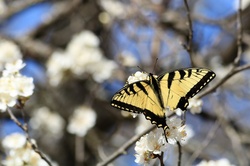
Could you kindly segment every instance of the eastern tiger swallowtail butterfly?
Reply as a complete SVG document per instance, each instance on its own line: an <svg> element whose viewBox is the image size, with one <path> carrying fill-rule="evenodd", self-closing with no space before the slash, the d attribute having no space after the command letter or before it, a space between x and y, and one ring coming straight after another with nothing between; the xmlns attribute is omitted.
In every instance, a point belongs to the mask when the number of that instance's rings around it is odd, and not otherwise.
<svg viewBox="0 0 250 166"><path fill-rule="evenodd" d="M117 108L123 110L135 113L142 113L145 115L146 119L150 120L152 124L156 124L158 128L159 126L165 131L167 128L165 112L166 108L173 110L179 108L182 110L186 110L188 104L188 99L193 97L207 85L216 75L213 71L207 69L201 68L189 68L185 69L182 69L167 73L158 76L151 74L152 73L147 74L147 79L138 81L131 83L127 83L124 87L114 94L111 103L112 106Z"/></svg>

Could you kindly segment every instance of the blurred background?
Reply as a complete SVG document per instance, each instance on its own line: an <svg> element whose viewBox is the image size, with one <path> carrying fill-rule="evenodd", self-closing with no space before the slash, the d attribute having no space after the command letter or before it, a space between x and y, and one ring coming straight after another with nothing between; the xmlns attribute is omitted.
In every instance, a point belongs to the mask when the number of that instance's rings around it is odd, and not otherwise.
<svg viewBox="0 0 250 166"><path fill-rule="evenodd" d="M13 109L14 114L22 122L28 122L30 136L35 139L40 150L46 154L52 160L62 166L75 165L95 165L104 160L135 135L141 132L139 126L149 122L145 120L122 114L120 110L111 107L110 102L112 95L123 86L129 75L139 70L159 74L181 68L191 67L190 55L185 48L189 45L189 30L186 6L183 0L49 0L0 0L0 37L1 43L6 40L16 45L21 52L23 61L26 65L22 72L26 76L33 77L35 86L34 94L30 98L24 108L25 116L18 110ZM203 105L201 114L187 113L186 124L191 131L187 131L188 139L183 147L183 165L194 165L203 160L214 160L226 158L234 165L248 165L250 160L250 115L249 111L250 107L250 73L247 69L236 74L213 92L203 97ZM234 60L237 55L237 20L238 0L188 0L193 28L192 51L193 64L197 67L204 67L213 70L217 76L211 85L216 84L230 72ZM250 52L249 48L250 40L250 0L242 0L243 53L239 65L245 65L250 63ZM2 112L0 116L0 140L14 132L22 132L19 128L10 118L7 112ZM127 154L118 157L110 164L122 166L130 166L137 165L134 161L134 146L130 146ZM165 165L175 165L178 152L174 145L165 155ZM81 119L75 122L75 126L82 125L88 128L69 127L74 113L81 109L86 110L86 108L94 113L80 115ZM0 56L8 52L0 44ZM0 145L1 159L5 156L3 149ZM86 133L73 132L77 130L86 131Z"/></svg>

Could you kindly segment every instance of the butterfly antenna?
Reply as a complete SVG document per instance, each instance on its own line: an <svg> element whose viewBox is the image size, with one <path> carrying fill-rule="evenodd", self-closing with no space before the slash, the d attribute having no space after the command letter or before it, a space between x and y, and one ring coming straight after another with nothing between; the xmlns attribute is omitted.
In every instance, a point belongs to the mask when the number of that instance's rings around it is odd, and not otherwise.
<svg viewBox="0 0 250 166"><path fill-rule="evenodd" d="M154 64L153 73L155 73L156 69L157 61L158 63L158 59L157 57Z"/></svg>
<svg viewBox="0 0 250 166"><path fill-rule="evenodd" d="M142 71L145 71L139 66L136 67L138 68Z"/></svg>

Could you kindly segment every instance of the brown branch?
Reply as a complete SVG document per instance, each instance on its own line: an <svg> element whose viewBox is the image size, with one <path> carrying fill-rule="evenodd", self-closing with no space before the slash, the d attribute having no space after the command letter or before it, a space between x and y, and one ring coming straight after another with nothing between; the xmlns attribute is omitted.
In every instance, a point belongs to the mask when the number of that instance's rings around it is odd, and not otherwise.
<svg viewBox="0 0 250 166"><path fill-rule="evenodd" d="M234 65L237 66L239 65L240 59L243 51L242 50L242 36L243 32L242 25L242 15L241 0L239 0L238 6L239 4L237 15L237 48L238 46L237 56L234 61Z"/></svg>
<svg viewBox="0 0 250 166"><path fill-rule="evenodd" d="M246 152L243 147L238 131L232 126L228 120L226 115L227 115L223 108L222 110L222 104L221 106L222 101L218 100L214 101L215 104L216 102L216 107L215 112L221 123L222 129L224 129L224 130L228 137L231 141L232 149L233 150L235 155L238 160L239 165L249 165L247 157L245 154L246 154Z"/></svg>
<svg viewBox="0 0 250 166"><path fill-rule="evenodd" d="M189 32L187 44L184 48L186 49L189 54L190 59L191 63L192 68L193 67L195 66L193 58L193 40L192 42L193 38L193 28L192 21L191 17L190 10L187 0L184 0L185 8L186 6L187 16L188 22Z"/></svg>
<svg viewBox="0 0 250 166"><path fill-rule="evenodd" d="M104 161L100 163L99 162L97 166L104 166L108 164L114 160L121 155L127 152L125 151L131 146L142 136L156 128L156 127L157 126L153 125L151 126L143 132L137 135L136 135L133 137L128 141L121 147L117 150L109 157ZM168 115L167 118L169 118L175 115L175 113L172 113Z"/></svg>
<svg viewBox="0 0 250 166"><path fill-rule="evenodd" d="M217 83L207 89L200 93L200 95L197 95L197 98L201 98L206 95L210 93L215 91L215 90L226 82L226 81L237 73L244 70L249 69L250 69L250 64L247 64L242 66L236 67L235 67L224 77Z"/></svg>
<svg viewBox="0 0 250 166"><path fill-rule="evenodd" d="M201 146L198 147L200 148L196 148L196 150L189 159L186 163L185 165L187 166L192 165L193 161L199 156L205 147L207 147L210 142L214 136L216 132L220 125L220 123L221 122L217 121L215 123L208 133L205 140L202 142Z"/></svg>
<svg viewBox="0 0 250 166"><path fill-rule="evenodd" d="M37 34L45 29L58 21L63 19L67 16L71 14L72 12L76 11L76 8L83 2L80 0L75 0L71 1L64 1L63 4L61 4L57 5L55 12L56 13L52 13L49 18L44 19L44 22L41 23L39 27L38 27L32 31L31 31L26 35L29 36L31 38L32 38L37 35Z"/></svg>
<svg viewBox="0 0 250 166"><path fill-rule="evenodd" d="M46 0L27 0L23 1L17 1L11 4L13 4L13 5L8 7L6 12L5 12L1 15L0 16L0 21L2 21L9 18L10 17L19 12L30 6L35 4L38 3L45 1Z"/></svg>
<svg viewBox="0 0 250 166"><path fill-rule="evenodd" d="M20 47L22 51L26 52L30 55L28 56L34 56L36 58L42 59L46 59L54 52L54 48L44 43L37 40L36 40L29 38L22 38L16 39L0 35L0 39L8 40L11 41L15 43Z"/></svg>
<svg viewBox="0 0 250 166"><path fill-rule="evenodd" d="M159 154L159 157L158 157L160 161L160 166L165 166L163 158L164 158L164 152L162 152L160 156Z"/></svg>
<svg viewBox="0 0 250 166"><path fill-rule="evenodd" d="M133 137L117 150L110 156L104 161L100 163L97 164L97 166L104 166L108 164L114 160L121 155L126 153L126 150L131 146L142 136L156 128L155 124L154 126L153 124L152 126L148 128L148 129L141 133L137 135L136 135Z"/></svg>
<svg viewBox="0 0 250 166"><path fill-rule="evenodd" d="M84 138L82 137L80 137L76 135L75 138L75 161L77 166L85 165L84 164Z"/></svg>
<svg viewBox="0 0 250 166"><path fill-rule="evenodd" d="M181 166L182 150L182 147L179 141L177 141L178 151L179 155L178 156L178 164L176 165Z"/></svg>
<svg viewBox="0 0 250 166"><path fill-rule="evenodd" d="M7 111L10 116L11 119L26 133L26 137L27 141L31 144L32 149L45 161L49 166L53 166L52 165L48 158L38 149L37 145L36 145L32 142L28 132L28 127L27 123L22 124L15 116L9 108L7 108Z"/></svg>

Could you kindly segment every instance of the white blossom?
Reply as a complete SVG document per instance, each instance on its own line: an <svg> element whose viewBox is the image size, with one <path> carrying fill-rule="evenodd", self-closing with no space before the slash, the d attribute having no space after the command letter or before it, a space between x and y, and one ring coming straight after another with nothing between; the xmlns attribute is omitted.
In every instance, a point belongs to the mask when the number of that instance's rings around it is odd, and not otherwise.
<svg viewBox="0 0 250 166"><path fill-rule="evenodd" d="M50 84L53 86L57 86L62 80L65 74L69 71L72 64L73 63L71 58L70 57L70 56L65 53L61 51L55 51L51 56L47 62L47 72L49 79Z"/></svg>
<svg viewBox="0 0 250 166"><path fill-rule="evenodd" d="M127 82L129 84L139 81L145 80L149 80L149 78L148 73L137 71L136 73L128 77Z"/></svg>
<svg viewBox="0 0 250 166"><path fill-rule="evenodd" d="M114 61L106 59L103 55L102 50L98 47L100 42L97 36L93 33L89 31L83 31L77 35L75 35L68 45L65 51L58 52L54 52L50 58L47 63L47 72L49 79L50 84L53 86L57 86L64 78L70 74L78 78L82 76L87 73L91 75L96 82L102 82L111 77L113 71L118 67Z"/></svg>
<svg viewBox="0 0 250 166"><path fill-rule="evenodd" d="M186 124L185 128L186 134L186 135L185 139L182 139L181 142L183 144L187 144L191 137L192 138L194 136L194 132L191 126Z"/></svg>
<svg viewBox="0 0 250 166"><path fill-rule="evenodd" d="M193 114L197 114L201 113L202 109L202 107L203 103L201 99L196 99L195 97L190 99L189 100L189 104L187 108L191 110L189 111Z"/></svg>
<svg viewBox="0 0 250 166"><path fill-rule="evenodd" d="M59 138L62 136L64 127L65 126L65 122L64 120L58 113L50 111L47 107L42 107L34 111L33 115L30 121L30 124L33 129L41 130L45 135L52 136L52 137L55 136L58 138Z"/></svg>
<svg viewBox="0 0 250 166"><path fill-rule="evenodd" d="M138 63L138 61L135 56L131 53L127 51L123 51L119 56L118 58L120 63L124 66L128 67L132 67L137 65Z"/></svg>
<svg viewBox="0 0 250 166"><path fill-rule="evenodd" d="M106 80L111 77L113 71L117 68L117 64L114 61L110 60L102 60L95 64L96 65L91 66L91 69L90 70L93 75L93 79L97 82L101 83L102 82L105 80Z"/></svg>
<svg viewBox="0 0 250 166"><path fill-rule="evenodd" d="M70 69L74 74L79 76L83 74L84 73L89 72L87 73L92 73L92 68L98 68L98 65L100 65L100 63L103 63L103 57L102 53L99 49L93 48L87 48L83 51L78 53L80 54L77 55L76 54L74 59L76 59L74 63L74 65L72 65ZM102 70L106 70L104 67Z"/></svg>
<svg viewBox="0 0 250 166"><path fill-rule="evenodd" d="M0 70L3 70L4 66L5 68L6 63L11 63L15 62L23 57L22 56L20 49L19 50L18 46L11 42L6 40L0 40Z"/></svg>
<svg viewBox="0 0 250 166"><path fill-rule="evenodd" d="M71 54L76 55L80 52L83 52L85 48L98 48L100 43L99 39L98 38L93 32L86 30L85 30L80 33L75 35L74 36L68 45L66 49L67 52Z"/></svg>
<svg viewBox="0 0 250 166"><path fill-rule="evenodd" d="M206 161L204 160L202 161L198 164L195 166L233 166L228 159L224 158L217 160L212 160Z"/></svg>
<svg viewBox="0 0 250 166"><path fill-rule="evenodd" d="M182 120L179 118L174 117L172 118L167 118L167 121L166 122L169 128L165 130L165 133L169 143L172 144L176 143L176 141L177 141L181 142L187 134L186 133L185 129L185 125L182 125Z"/></svg>
<svg viewBox="0 0 250 166"><path fill-rule="evenodd" d="M93 127L95 125L96 121L96 115L95 111L91 108L86 106L80 106L75 110L73 114L70 118L69 123L67 129L68 132L72 134L74 134L78 136L83 137L87 134L87 131Z"/></svg>
<svg viewBox="0 0 250 166"><path fill-rule="evenodd" d="M7 150L16 149L24 147L24 146L26 143L26 137L22 134L18 133L14 133L10 135L9 135L4 138L2 142L2 146Z"/></svg>
<svg viewBox="0 0 250 166"><path fill-rule="evenodd" d="M16 104L17 100L19 100L24 104L27 99L33 94L34 86L33 82L33 78L28 77L24 76L19 73L18 68L19 70L25 65L20 61L16 62L13 63L15 64L6 64L6 68L3 72L4 76L0 77L0 109L1 111L5 111L8 107L12 107Z"/></svg>
<svg viewBox="0 0 250 166"><path fill-rule="evenodd" d="M2 144L6 153L6 158L0 162L4 166L21 166L25 165L34 166L48 166L48 165L40 156L40 155L35 152L32 148L30 143L29 143L24 135L19 133L14 133L12 134L7 136L3 139ZM52 165L54 166L58 165L56 163L52 162ZM35 140L31 139L32 143L36 144L35 143Z"/></svg>
<svg viewBox="0 0 250 166"><path fill-rule="evenodd" d="M100 3L101 5L104 9L106 11L111 15L115 17L119 17L124 16L124 15L126 11L125 9L125 5L118 1L110 0L104 0L106 1L101 0Z"/></svg>
<svg viewBox="0 0 250 166"><path fill-rule="evenodd" d="M11 63L7 63L5 66L5 70L4 70L2 75L4 76L15 75L20 75L19 72L25 65L21 59L17 59L19 60L14 61Z"/></svg>
<svg viewBox="0 0 250 166"><path fill-rule="evenodd" d="M162 130L157 129L141 137L139 141L136 142L135 151L136 152L135 157L136 157L135 162L139 164L143 164L145 165L149 164L150 160L155 158L157 154L158 155L161 155L162 152L166 151L166 141L164 136L163 135Z"/></svg>
<svg viewBox="0 0 250 166"><path fill-rule="evenodd" d="M4 0L0 0L0 16L4 14L7 10L8 8Z"/></svg>

